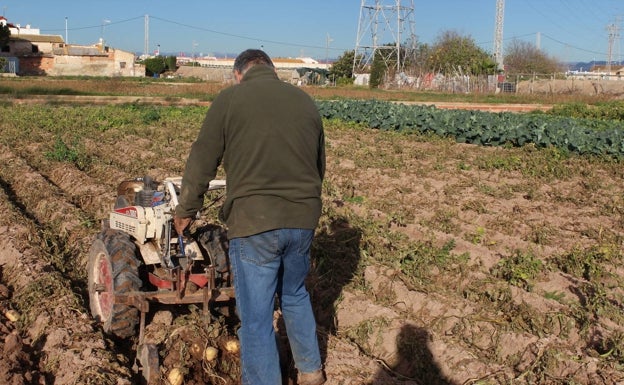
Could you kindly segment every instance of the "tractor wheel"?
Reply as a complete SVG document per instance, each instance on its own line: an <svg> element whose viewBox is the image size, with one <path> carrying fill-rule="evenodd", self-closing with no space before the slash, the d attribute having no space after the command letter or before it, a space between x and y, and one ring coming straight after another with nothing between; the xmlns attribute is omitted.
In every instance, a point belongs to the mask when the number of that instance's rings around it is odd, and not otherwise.
<svg viewBox="0 0 624 385"><path fill-rule="evenodd" d="M209 224L197 229L197 238L200 244L208 255L210 264L215 265L217 272L222 273L229 271L228 256L228 247L227 233L225 229L217 225Z"/></svg>
<svg viewBox="0 0 624 385"><path fill-rule="evenodd" d="M128 235L118 230L107 229L98 234L90 249L88 265L88 287L91 313L96 320L102 323L104 332L125 338L135 335L135 329L139 321L139 310L135 307L126 304L114 303L114 295L138 291L143 284L139 276L138 269L140 262L136 257L136 247Z"/></svg>

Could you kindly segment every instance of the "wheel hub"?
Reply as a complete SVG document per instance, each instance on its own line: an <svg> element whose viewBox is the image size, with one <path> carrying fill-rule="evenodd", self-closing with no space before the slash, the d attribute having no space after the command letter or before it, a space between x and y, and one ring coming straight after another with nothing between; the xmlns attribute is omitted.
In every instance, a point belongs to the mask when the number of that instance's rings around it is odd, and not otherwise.
<svg viewBox="0 0 624 385"><path fill-rule="evenodd" d="M100 312L102 319L107 319L110 317L114 303L113 278L110 264L105 255L99 255L97 262L95 265L96 270L95 273L95 281L93 289L96 294L96 299L99 306Z"/></svg>

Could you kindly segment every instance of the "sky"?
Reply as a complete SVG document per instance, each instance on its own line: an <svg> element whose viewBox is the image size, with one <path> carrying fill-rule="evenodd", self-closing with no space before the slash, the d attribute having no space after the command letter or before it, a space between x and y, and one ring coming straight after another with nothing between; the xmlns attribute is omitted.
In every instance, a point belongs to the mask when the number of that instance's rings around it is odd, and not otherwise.
<svg viewBox="0 0 624 385"><path fill-rule="evenodd" d="M380 21L377 31L378 42L385 43L393 41L392 34L399 30L395 19L386 25L381 17L375 18L370 6L378 3L386 7L396 6L395 0L187 0L172 1L152 0L0 0L0 12L11 23L40 29L42 34L62 35L70 44L91 45L103 38L107 46L140 54L145 52L145 14L149 17L147 40L148 55L159 49L161 54L179 54L209 56L232 56L248 48L261 48L273 57L312 57L318 60L337 58L346 51L372 44L372 20ZM612 61L622 61L624 49L621 43L624 35L624 0L506 0L503 29L503 48L515 40L531 42L550 55L564 62L607 60L610 46ZM406 13L419 43L432 44L444 31L453 31L472 38L478 46L489 52L493 52L496 15L496 0L415 0L400 2L402 7L414 10ZM410 32L407 22L404 31Z"/></svg>

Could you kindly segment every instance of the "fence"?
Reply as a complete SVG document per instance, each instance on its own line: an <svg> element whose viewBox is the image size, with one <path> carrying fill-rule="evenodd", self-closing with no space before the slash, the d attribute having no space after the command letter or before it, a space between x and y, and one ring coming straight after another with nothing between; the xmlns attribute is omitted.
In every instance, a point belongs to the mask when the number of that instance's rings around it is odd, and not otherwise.
<svg viewBox="0 0 624 385"><path fill-rule="evenodd" d="M624 94L624 82L624 78L603 76L596 74L581 76L572 73L534 74L517 74L504 76L473 76L465 75L447 76L440 74L427 73L416 76L412 76L402 73L392 79L386 78L382 87L388 89L408 89L420 91L430 91L450 93L541 93L562 94L566 93L603 94Z"/></svg>
<svg viewBox="0 0 624 385"><path fill-rule="evenodd" d="M386 79L383 83L383 88L392 89L409 89L421 91L432 91L448 93L492 93L497 91L497 87L501 86L497 76L468 76L470 75L446 76L439 74L428 73L417 76L412 76L401 73L393 79ZM504 90L508 92L512 89L515 93L515 85L505 83Z"/></svg>
<svg viewBox="0 0 624 385"><path fill-rule="evenodd" d="M0 61L0 65L5 64L0 69L0 73L4 73L15 74L20 71L19 70L19 62L17 58L13 57L0 57Z"/></svg>

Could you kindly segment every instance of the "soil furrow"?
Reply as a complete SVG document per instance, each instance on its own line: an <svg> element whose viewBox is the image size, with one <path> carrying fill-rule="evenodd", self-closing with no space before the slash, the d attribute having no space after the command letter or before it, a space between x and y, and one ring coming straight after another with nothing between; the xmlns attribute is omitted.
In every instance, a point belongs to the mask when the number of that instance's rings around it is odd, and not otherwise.
<svg viewBox="0 0 624 385"><path fill-rule="evenodd" d="M66 240L78 252L87 250L81 243L80 239L84 238L87 232L81 225L80 218L84 216L82 212L64 198L64 192L51 184L39 173L31 167L24 159L17 156L9 149L4 146L0 146L0 161L4 162L5 167L0 170L0 177L6 181L11 187L19 201L36 221L54 232L54 237Z"/></svg>
<svg viewBox="0 0 624 385"><path fill-rule="evenodd" d="M19 318L17 323L10 322L4 314L0 316L0 344L3 354L0 364L0 383L17 385L36 384L78 384L97 383L110 385L131 384L131 373L126 367L130 364L124 361L109 348L109 343L94 328L94 324L85 310L80 296L73 292L68 280L51 264L45 260L48 252L43 244L32 240L39 225L17 208L12 197L1 191L0 196L0 209L3 214L0 218L0 252L1 282L11 289L10 306L18 312Z"/></svg>

